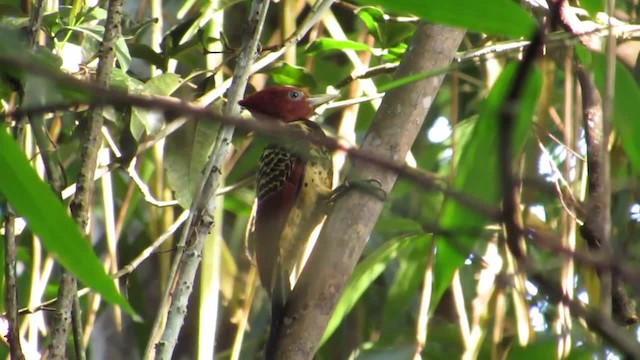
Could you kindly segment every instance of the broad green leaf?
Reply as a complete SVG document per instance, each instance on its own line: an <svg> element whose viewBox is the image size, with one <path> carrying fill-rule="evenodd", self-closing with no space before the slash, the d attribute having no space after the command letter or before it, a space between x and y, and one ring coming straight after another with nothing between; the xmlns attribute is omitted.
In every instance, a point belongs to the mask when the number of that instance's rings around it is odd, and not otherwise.
<svg viewBox="0 0 640 360"><path fill-rule="evenodd" d="M358 9L357 14L363 22L367 28L370 34L378 41L382 42L382 33L379 24L384 22L384 13L380 9L373 7L368 6Z"/></svg>
<svg viewBox="0 0 640 360"><path fill-rule="evenodd" d="M137 94L141 93L144 88L144 83L137 79L129 75L123 70L118 68L114 68L110 75L109 81L111 87L132 94Z"/></svg>
<svg viewBox="0 0 640 360"><path fill-rule="evenodd" d="M40 180L35 172L29 165L28 161L14 140L2 129L0 133L0 167L3 171L0 181L0 190L19 215L25 218L30 228L40 239L43 245L47 250L62 266L79 279L83 283L102 295L108 301L121 306L128 313L135 315L133 310L127 302L118 292L113 281L106 273L89 243L81 233L78 227L68 215L65 208L45 183Z"/></svg>
<svg viewBox="0 0 640 360"><path fill-rule="evenodd" d="M384 270L390 260L396 257L398 253L412 241L416 241L420 237L414 236L409 237L395 238L386 242L365 259L357 265L354 271L346 284L345 289L337 304L320 343L320 346L326 342L331 336L345 317L355 305L365 291L371 284Z"/></svg>
<svg viewBox="0 0 640 360"><path fill-rule="evenodd" d="M601 12L605 10L605 0L580 0L580 4L582 8L588 11L590 15L594 16L596 13Z"/></svg>
<svg viewBox="0 0 640 360"><path fill-rule="evenodd" d="M386 348L376 348L363 351L357 356L357 360L403 360L410 359L414 358L415 348L415 344L401 344Z"/></svg>
<svg viewBox="0 0 640 360"><path fill-rule="evenodd" d="M515 343L508 353L507 359L527 360L548 359L557 358L557 353L558 341L556 337L548 336L545 335L524 347L521 347L519 344ZM604 349L598 349L592 345L581 345L571 349L571 352L567 359L576 360L585 360L598 358L598 354L602 353Z"/></svg>
<svg viewBox="0 0 640 360"><path fill-rule="evenodd" d="M640 137L640 123L637 119L637 109L640 102L640 90L636 82L631 74L621 62L617 61L615 72L615 81L612 125L620 139L622 147L627 155L636 174L640 173L640 143L638 140ZM590 53L592 68L596 84L599 89L601 94L604 94L605 88L606 58L604 54Z"/></svg>
<svg viewBox="0 0 640 360"><path fill-rule="evenodd" d="M404 43L400 43L392 47L387 48L385 52L384 54L383 52L382 57L381 57L383 61L394 62L398 63L400 61L404 54L408 46Z"/></svg>
<svg viewBox="0 0 640 360"><path fill-rule="evenodd" d="M519 344L515 344L509 352L508 357L510 359L526 360L543 359L549 359L556 358L557 356L558 341L554 339L542 339L535 342L524 347L520 347Z"/></svg>
<svg viewBox="0 0 640 360"><path fill-rule="evenodd" d="M337 40L329 38L324 38L313 41L304 51L309 55L313 55L319 52L325 51L336 50L345 50L366 51L371 52L372 50L368 45L354 41L348 40Z"/></svg>
<svg viewBox="0 0 640 360"><path fill-rule="evenodd" d="M500 183L498 175L498 142L499 112L509 89L518 64L512 62L503 71L491 90L475 126L467 138L461 138L454 181L453 187L494 208L498 208L500 200ZM449 285L455 270L461 266L472 249L477 238L468 234L473 233L481 233L488 220L486 217L451 199L445 199L439 223L442 229L462 232L459 236L451 237L437 236L437 250L434 267L435 280L432 305L432 310L436 306L442 294ZM534 108L541 88L542 79L538 71L534 71L526 82L520 103L516 112L517 116L513 134L513 156L518 156L530 132Z"/></svg>
<svg viewBox="0 0 640 360"><path fill-rule="evenodd" d="M4 22L5 19L10 17L12 18L21 16L26 17L24 13L23 13L21 9L21 5L20 1L16 0L0 0L0 11L4 16L0 19L0 23Z"/></svg>
<svg viewBox="0 0 640 360"><path fill-rule="evenodd" d="M316 87L316 83L312 76L308 73L304 67L293 66L283 62L271 68L267 71L272 77L275 83L282 85L296 86L299 87L314 88Z"/></svg>
<svg viewBox="0 0 640 360"><path fill-rule="evenodd" d="M393 89L399 87L418 81L425 78L433 77L447 73L455 67L453 66L443 68L431 70L414 74L398 79L389 82L385 84L378 87L378 92L382 93Z"/></svg>
<svg viewBox="0 0 640 360"><path fill-rule="evenodd" d="M229 211L237 216L246 216L247 218L251 216L253 201L255 197L255 192L248 189L244 189L246 190L230 193L224 196L224 210Z"/></svg>
<svg viewBox="0 0 640 360"><path fill-rule="evenodd" d="M176 199L183 208L189 209L193 199L193 196L202 178L202 172L215 141L217 132L219 125L215 122L204 120L194 120L187 123L166 140L164 153L165 167L169 187L175 192Z"/></svg>
<svg viewBox="0 0 640 360"><path fill-rule="evenodd" d="M395 329L399 319L397 315L414 301L421 287L423 280L427 262L429 258L429 249L431 249L432 239L432 235L426 235L417 238L398 256L399 264L398 269L393 282L389 288L383 312L383 331L388 337Z"/></svg>
<svg viewBox="0 0 640 360"><path fill-rule="evenodd" d="M25 90L25 98L23 103L25 107L35 107L55 103L61 103L63 100L62 93L50 90L56 87L53 83L41 77L27 75L24 82Z"/></svg>
<svg viewBox="0 0 640 360"><path fill-rule="evenodd" d="M502 35L511 37L530 36L536 26L532 17L520 6L515 2L508 0L450 0L446 1L436 0L357 0L358 3L365 5L379 5L386 11L405 13L413 14L429 22L449 25L466 29L470 31L479 32L495 35Z"/></svg>
<svg viewBox="0 0 640 360"><path fill-rule="evenodd" d="M182 81L180 75L171 73L165 73L154 77L148 80L143 87L143 91L151 93L155 95L168 96L170 95L181 85Z"/></svg>
<svg viewBox="0 0 640 360"><path fill-rule="evenodd" d="M116 56L120 65L120 68L127 71L131 62L131 56L125 41L122 36L116 40L115 49ZM104 32L104 27L100 25L83 24L76 26L66 26L63 28L70 30L81 32L91 37L100 42L103 40Z"/></svg>
<svg viewBox="0 0 640 360"><path fill-rule="evenodd" d="M149 46L145 44L133 43L129 45L129 50L132 57L144 60L150 64L155 66L160 69L164 69L166 64L163 56L155 51Z"/></svg>
<svg viewBox="0 0 640 360"><path fill-rule="evenodd" d="M374 231L379 234L384 238L390 238L394 237L415 235L423 233L422 226L414 220L408 218L390 214L384 213L383 214L376 223Z"/></svg>
<svg viewBox="0 0 640 360"><path fill-rule="evenodd" d="M158 112L145 109L138 107L133 107L130 126L131 133L135 140L139 140L143 133L143 131L150 135L157 133L162 127L164 123L164 117ZM150 93L156 95L167 96L173 93L182 83L179 75L171 73L165 73L152 78L143 85L141 91L143 93Z"/></svg>

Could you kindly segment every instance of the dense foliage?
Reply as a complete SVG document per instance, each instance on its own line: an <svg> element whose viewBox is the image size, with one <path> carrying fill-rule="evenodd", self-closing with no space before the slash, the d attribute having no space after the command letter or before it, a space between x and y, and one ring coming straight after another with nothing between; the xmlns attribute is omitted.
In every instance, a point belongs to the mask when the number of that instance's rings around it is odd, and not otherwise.
<svg viewBox="0 0 640 360"><path fill-rule="evenodd" d="M434 99L418 99L429 112L406 159L391 157L401 170L370 235L319 343L316 359L498 358L609 358L640 355L635 305L640 249L635 243L639 216L640 124L636 118L639 101L637 1L623 0L607 13L604 1L584 0L579 3L495 0L363 0L334 2L322 17L314 16L313 1L283 0L270 4L264 25L252 23L263 1L231 0L125 2L116 21L122 29L104 50L112 27L106 27L118 2L0 0L0 214L5 282L0 307L15 326L26 359L54 352L55 337L64 305L46 302L63 294L63 269L92 290L82 293L73 313L83 335L71 331L61 339L69 359L83 349L93 359L139 359L160 340L166 290L178 288L172 263L192 249L181 232L192 221L187 212L204 199L200 185L211 153L230 140L228 153L218 154L224 163L213 171L219 194L206 205L212 214L191 214L201 221L202 259L195 282L185 287L189 306L172 358L253 359L261 353L269 324L269 301L261 288L245 241L255 199L254 179L258 157L267 141L288 141L238 117L226 102L234 73L244 66L242 50L256 25L262 32L247 93L275 84L303 87L311 93L340 92L341 100L320 109L317 120L328 134L348 144L361 144L385 93L447 74ZM425 23L465 29L464 39L450 66L399 78L394 75L416 32ZM94 173L84 160L93 148L97 153L96 180L85 195L86 187L71 186ZM335 152L336 184L344 180L353 160L343 152ZM0 350L5 358L17 339L7 335ZM96 138L87 135L97 116L103 123ZM545 45L539 49L528 42L538 35ZM234 137L220 140L221 130ZM294 33L309 24L309 33ZM106 60L112 69L97 64Z"/></svg>

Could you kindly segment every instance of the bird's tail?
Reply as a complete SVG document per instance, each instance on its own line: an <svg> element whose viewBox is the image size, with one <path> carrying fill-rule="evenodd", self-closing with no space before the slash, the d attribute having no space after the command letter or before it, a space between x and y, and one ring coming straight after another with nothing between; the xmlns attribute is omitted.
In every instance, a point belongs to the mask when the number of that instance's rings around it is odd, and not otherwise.
<svg viewBox="0 0 640 360"><path fill-rule="evenodd" d="M275 283L275 287L272 294L271 324L267 341L265 348L265 360L273 360L277 351L276 346L278 339L280 330L285 313L285 309L287 298L291 291L290 288L290 283L286 272L278 271L278 278Z"/></svg>
<svg viewBox="0 0 640 360"><path fill-rule="evenodd" d="M274 301L272 305L271 324L267 341L265 348L265 360L272 360L275 358L276 350L276 345L278 338L280 328L284 314L284 303L278 303Z"/></svg>

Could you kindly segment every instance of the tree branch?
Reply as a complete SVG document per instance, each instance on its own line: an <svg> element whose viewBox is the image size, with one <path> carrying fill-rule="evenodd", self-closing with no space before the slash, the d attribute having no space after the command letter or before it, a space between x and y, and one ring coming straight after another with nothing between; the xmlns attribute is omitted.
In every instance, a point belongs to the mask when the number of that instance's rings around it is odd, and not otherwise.
<svg viewBox="0 0 640 360"><path fill-rule="evenodd" d="M583 117L584 121L587 156L588 184L588 194L586 215L584 223L580 231L590 251L599 252L604 249L606 255L608 251L612 251L609 244L610 222L610 198L611 194L609 174L609 161L607 141L608 137L608 132L605 127L602 109L602 101L599 93L590 76L580 64L576 69L576 74L582 90ZM613 315L623 323L628 325L636 323L638 319L633 303L626 292L620 278L620 274L612 271L610 288L611 308ZM601 268L597 268L600 275ZM606 267L607 271L612 268Z"/></svg>
<svg viewBox="0 0 640 360"><path fill-rule="evenodd" d="M358 192L350 192L340 199L328 217L310 258L304 269L287 305L284 322L278 338L276 359L312 359L332 311L354 267L384 205L377 198ZM387 93L365 138L361 150L382 159L403 159L413 143L445 75L418 81ZM412 42L404 56L395 78L401 78L408 75L449 66L464 35L463 30L443 26L420 24L417 29ZM373 178L380 180L384 191L390 191L397 177L397 173L365 161L356 161L348 177L356 179Z"/></svg>
<svg viewBox="0 0 640 360"><path fill-rule="evenodd" d="M156 330L160 328L159 324L161 319L165 316L164 311L168 309L166 324L161 339L156 345L156 359L171 359L175 345L187 311L188 301L192 291L195 275L201 260L201 254L204 243L214 224L213 219L213 206L209 206L210 200L218 187L221 171L228 147L231 142L235 127L230 124L226 124L221 127L204 171L202 180L191 207L187 225L184 229L173 262L166 292L159 310L149 344L153 344ZM245 34L242 51L238 57L236 67L228 95L228 101L224 110L224 115L238 115L240 109L237 103L244 94L252 62L257 49L269 6L269 0L253 0L248 21L248 28ZM151 354L153 350L148 346L145 354Z"/></svg>
<svg viewBox="0 0 640 360"><path fill-rule="evenodd" d="M4 273L5 277L4 286L4 297L6 313L6 318L8 325L8 331L6 337L9 344L11 359L17 360L21 360L25 358L22 350L20 338L18 318L17 280L16 271L16 248L15 223L16 215L9 204L3 204L7 207L4 222L5 237L4 242L5 255L4 258Z"/></svg>
<svg viewBox="0 0 640 360"><path fill-rule="evenodd" d="M81 144L81 167L78 175L76 193L70 204L72 214L82 230L87 229L89 212L91 206L94 186L94 175L97 163L97 153L100 148L102 139L101 128L103 123L102 106L95 106L91 111L88 121L83 122L81 126L84 138ZM77 290L77 282L70 274L63 272L58 295L59 299L54 317L51 343L49 349L51 359L65 359L67 335L68 328L72 318L71 309L75 308L77 317L79 308L74 307ZM115 43L121 34L122 0L110 0L103 38L99 51L99 59L96 78L98 85L104 88L108 87L109 77L112 69L115 56L114 49ZM80 333L80 338L75 339L76 344L81 344L83 340ZM77 329L77 333L82 329Z"/></svg>

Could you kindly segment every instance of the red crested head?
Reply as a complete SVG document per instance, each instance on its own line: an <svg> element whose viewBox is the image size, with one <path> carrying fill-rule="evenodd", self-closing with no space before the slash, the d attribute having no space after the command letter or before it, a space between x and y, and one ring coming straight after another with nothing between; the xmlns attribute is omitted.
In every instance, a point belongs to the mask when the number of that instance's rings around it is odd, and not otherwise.
<svg viewBox="0 0 640 360"><path fill-rule="evenodd" d="M279 120L285 122L290 122L298 120L307 119L312 116L316 107L320 105L336 98L336 95L331 95L311 96L305 91L297 88L284 86L274 86L257 92L239 101L239 105L243 106L256 117L265 117Z"/></svg>

